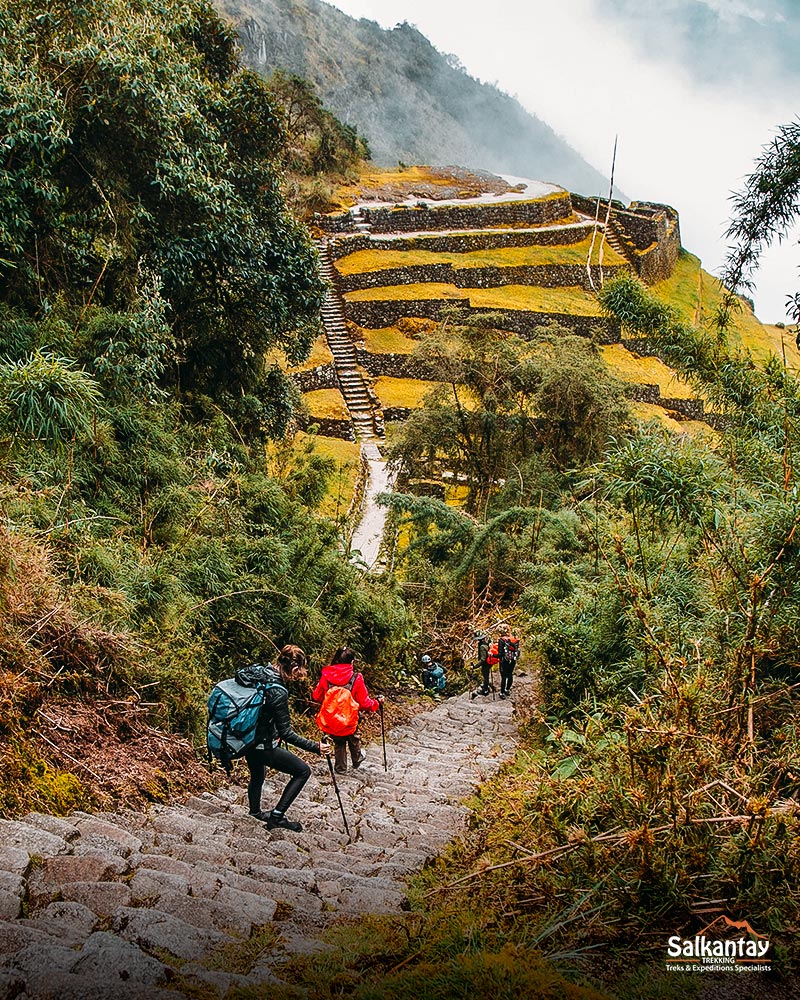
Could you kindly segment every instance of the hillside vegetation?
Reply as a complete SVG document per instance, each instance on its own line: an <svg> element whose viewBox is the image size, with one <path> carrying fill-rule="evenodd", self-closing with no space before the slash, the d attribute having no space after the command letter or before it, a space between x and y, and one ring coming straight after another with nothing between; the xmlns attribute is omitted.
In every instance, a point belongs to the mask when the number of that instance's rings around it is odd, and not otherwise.
<svg viewBox="0 0 800 1000"><path fill-rule="evenodd" d="M300 75L313 84L319 97L339 118L365 136L375 161L385 166L403 163L457 164L558 182L584 194L606 192L609 183L543 122L523 109L515 99L469 76L453 57L438 52L422 34L406 23L386 31L373 21L354 19L320 0L218 0L218 9L236 25L248 65L269 77L277 69Z"/></svg>
<svg viewBox="0 0 800 1000"><path fill-rule="evenodd" d="M410 910L333 931L334 952L298 959L283 996L310 982L313 996L376 997L379 985L358 983L359 966L385 971L390 996L442 1000L494 990L498 996L599 996L587 978L634 1000L676 995L658 974L668 933L692 933L723 912L775 939L775 970L787 982L799 961L796 921L800 875L800 740L797 681L800 622L799 382L782 355L763 358L757 319L685 254L669 280L651 289L621 268L598 290L530 284L473 288L415 280L347 294L377 302L419 303L436 283L484 307L364 329L364 342L382 350L411 341L430 378L377 380L388 401L414 411L388 430L397 488L388 495L390 570L368 575L345 559L339 521L352 498L356 446L293 433L298 394L286 371L329 360L318 320L324 290L309 234L287 208L287 169L306 182L322 162L337 176L353 171L360 140L311 100L306 131L290 131L291 94L309 94L300 84L264 80L238 63L233 32L203 0L97 0L85 6L0 0L6 57L0 70L4 171L0 185L0 747L3 816L162 799L202 780L191 740L199 742L211 682L291 641L307 647L315 670L342 641L355 647L374 691L406 683L423 648L447 663L449 691L465 691L473 679L474 629L509 623L523 636L524 667L536 675L536 703L518 705L524 730L515 762L475 802L475 825L415 882ZM714 432L688 435L633 419L626 386L637 369L660 386L675 380L713 413ZM796 212L797 135L788 132L751 188L741 224L740 278L763 242L761 197L772 192L790 219ZM606 351L568 324L597 317L650 355ZM306 393L312 415L345 412L338 388ZM524 335L510 331L498 305L531 315ZM542 327L534 318L543 302L565 319ZM417 54L417 34L401 28L390 36ZM295 4L312 28L323 7ZM266 933L245 943L260 953L275 941ZM545 960L568 965L574 989Z"/></svg>
<svg viewBox="0 0 800 1000"><path fill-rule="evenodd" d="M0 390L0 601L0 727L5 781L0 806L7 815L31 805L58 811L113 795L148 797L168 794L172 783L199 781L190 746L181 751L188 764L166 767L152 725L197 738L204 721L203 701L212 682L245 661L267 659L289 638L321 657L348 638L374 663L390 660L407 615L392 585L364 579L340 555L334 522L314 514L340 462L309 450L279 463L263 446L289 423L298 395L271 355L300 364L318 333L322 289L309 236L286 208L281 187L284 146L283 111L261 79L238 64L233 34L203 2L102 3L76 8L3 0L0 22L6 41L0 101L5 169L0 187ZM122 741L143 734L142 768L126 767ZM96 731L107 733L89 765L82 749Z"/></svg>

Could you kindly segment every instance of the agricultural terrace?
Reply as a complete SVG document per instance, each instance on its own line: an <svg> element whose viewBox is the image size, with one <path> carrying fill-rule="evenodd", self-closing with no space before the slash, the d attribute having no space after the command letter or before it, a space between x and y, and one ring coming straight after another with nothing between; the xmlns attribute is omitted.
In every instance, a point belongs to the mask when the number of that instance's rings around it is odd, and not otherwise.
<svg viewBox="0 0 800 1000"><path fill-rule="evenodd" d="M548 245L536 244L528 246L499 248L466 252L462 253L419 249L409 250L379 249L357 251L337 260L335 266L341 275L361 274L398 268L436 264L448 264L457 269L492 267L540 266L559 264L586 266L591 251L591 264L622 265L626 263L625 258L606 242L596 239L593 246L590 237L577 242L560 245Z"/></svg>
<svg viewBox="0 0 800 1000"><path fill-rule="evenodd" d="M374 388L383 408L388 409L398 408L403 409L415 409L420 406L425 395L440 383L427 380L381 376L374 380Z"/></svg>
<svg viewBox="0 0 800 1000"><path fill-rule="evenodd" d="M429 282L417 284L386 286L358 290L344 294L345 301L416 301L430 299L468 299L473 308L505 309L579 316L602 316L602 311L595 297L578 286L550 288L527 285L511 285L494 288L459 288L450 284Z"/></svg>
<svg viewBox="0 0 800 1000"><path fill-rule="evenodd" d="M303 394L303 398L305 406L311 419L344 420L349 420L349 413L343 396L338 388L312 390Z"/></svg>
<svg viewBox="0 0 800 1000"><path fill-rule="evenodd" d="M642 385L652 384L659 387L662 396L677 399L687 399L696 397L697 393L664 363L654 356L640 356L630 351L622 344L602 345L600 350L604 360L619 378L628 383Z"/></svg>

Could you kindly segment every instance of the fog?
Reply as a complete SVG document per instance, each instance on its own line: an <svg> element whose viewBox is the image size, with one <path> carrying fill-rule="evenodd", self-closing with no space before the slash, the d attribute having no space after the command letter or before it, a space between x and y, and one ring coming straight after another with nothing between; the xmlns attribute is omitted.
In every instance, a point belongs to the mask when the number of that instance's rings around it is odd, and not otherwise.
<svg viewBox="0 0 800 1000"><path fill-rule="evenodd" d="M683 245L700 256L706 269L716 273L726 253L724 233L730 213L730 193L741 188L763 146L771 140L777 126L795 119L800 111L800 27L796 0L564 0L496 0L492 5L466 0L335 0L334 6L355 17L367 17L388 28L404 20L416 25L441 51L456 55L470 73L516 96L527 109L542 118L597 168L609 174L614 140L618 135L616 183L631 199L667 202L680 211ZM785 319L785 296L800 289L799 227L784 244L767 250L756 278L755 309L761 319L770 323Z"/></svg>

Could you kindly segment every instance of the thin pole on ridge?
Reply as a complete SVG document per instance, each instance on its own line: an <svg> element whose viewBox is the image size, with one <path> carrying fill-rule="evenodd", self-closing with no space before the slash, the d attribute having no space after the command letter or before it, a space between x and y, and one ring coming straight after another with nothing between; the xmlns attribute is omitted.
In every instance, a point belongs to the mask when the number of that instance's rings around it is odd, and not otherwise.
<svg viewBox="0 0 800 1000"><path fill-rule="evenodd" d="M603 233L601 240L599 252L599 258L600 282L602 287L604 283L602 268L603 252L606 235L610 219L613 193L615 167L618 141L618 133L615 137L612 158L609 193L607 205L607 209Z"/></svg>
<svg viewBox="0 0 800 1000"><path fill-rule="evenodd" d="M598 195L596 202L596 210L591 242L587 258L586 267L589 284L593 292L597 292L592 275L591 263L598 231L600 207L600 196Z"/></svg>

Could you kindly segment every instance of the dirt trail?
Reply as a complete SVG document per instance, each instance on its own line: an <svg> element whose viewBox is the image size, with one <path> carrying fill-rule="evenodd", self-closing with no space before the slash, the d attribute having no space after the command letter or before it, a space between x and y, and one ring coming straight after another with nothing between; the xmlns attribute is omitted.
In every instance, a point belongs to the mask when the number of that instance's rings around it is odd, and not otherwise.
<svg viewBox="0 0 800 1000"><path fill-rule="evenodd" d="M0 1000L174 1000L187 994L176 988L176 977L222 996L233 986L258 986L280 979L280 963L293 954L325 949L321 934L332 919L362 913L396 912L405 905L405 879L463 829L469 810L459 803L477 786L492 776L514 754L516 726L511 702L462 696L447 699L387 734L388 771L384 771L380 744L370 746L363 767L338 778L354 841L348 843L326 765L320 761L289 816L304 823L304 832L270 831L246 814L244 789L238 785L192 798L177 806L157 806L145 813L75 813L64 819L33 812L19 821L0 822ZM279 944L255 956L245 974L219 971L219 949L246 940L263 925L275 926ZM265 786L263 805L269 808L281 785Z"/></svg>

